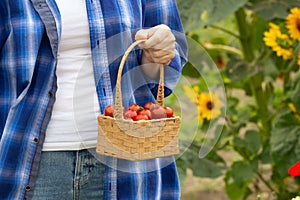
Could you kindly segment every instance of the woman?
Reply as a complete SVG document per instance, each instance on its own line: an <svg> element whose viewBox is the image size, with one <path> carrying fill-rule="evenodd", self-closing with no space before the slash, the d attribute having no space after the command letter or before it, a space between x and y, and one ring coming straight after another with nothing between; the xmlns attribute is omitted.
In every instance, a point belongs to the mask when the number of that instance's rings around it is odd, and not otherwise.
<svg viewBox="0 0 300 200"><path fill-rule="evenodd" d="M159 158L137 164L132 162L110 158L104 163L91 153L95 147L97 138L97 126L96 115L103 112L105 106L113 104L113 91L115 86L119 57L133 40L148 39L130 55L124 73L129 72L137 66L143 64L138 73L139 78L147 84L137 87L127 83L124 89L124 100L129 104L133 102L140 104L154 100L157 87L154 81L157 76L157 65L148 63L158 63L166 65L165 69L171 72L166 74L166 95L170 94L180 76L181 68L185 62L186 46L182 27L176 5L175 0L133 0L129 1L121 0L106 1L96 0L5 0L0 2L0 138L0 199L179 199L180 194L176 166L172 158ZM130 171L119 170L120 165L126 165ZM95 97L96 101L85 103L86 99ZM172 160L167 166L161 165L165 160ZM152 166L153 170L142 171L148 166Z"/></svg>

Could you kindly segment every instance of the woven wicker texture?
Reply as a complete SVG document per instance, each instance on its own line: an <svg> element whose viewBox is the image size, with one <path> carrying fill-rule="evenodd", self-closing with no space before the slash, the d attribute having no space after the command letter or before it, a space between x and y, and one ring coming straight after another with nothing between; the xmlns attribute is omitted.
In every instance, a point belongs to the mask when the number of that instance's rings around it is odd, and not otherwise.
<svg viewBox="0 0 300 200"><path fill-rule="evenodd" d="M116 92L114 108L114 118L102 115L98 115L98 140L96 148L96 153L103 155L115 157L123 159L135 161L167 156L179 154L178 132L180 127L180 117L175 117L143 121L137 121L125 120L123 117L123 110L121 88L121 77L124 64L128 55L135 46L144 41L140 40L133 43L124 54L119 67L116 88ZM161 64L160 69L160 80L156 102L162 106L164 106L164 68Z"/></svg>

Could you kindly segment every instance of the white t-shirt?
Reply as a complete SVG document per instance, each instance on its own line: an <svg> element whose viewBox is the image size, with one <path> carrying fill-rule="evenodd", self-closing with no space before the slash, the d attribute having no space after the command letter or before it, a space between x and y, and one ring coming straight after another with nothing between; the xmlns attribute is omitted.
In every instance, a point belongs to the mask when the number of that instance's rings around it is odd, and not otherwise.
<svg viewBox="0 0 300 200"><path fill-rule="evenodd" d="M46 132L46 136L43 148L43 151L72 150L77 150L87 148L95 147L97 140L97 116L100 111L96 91L92 65L90 41L88 21L85 0L55 0L60 11L62 23L62 32L60 44L58 51L58 60L56 72L58 88L51 119Z"/></svg>

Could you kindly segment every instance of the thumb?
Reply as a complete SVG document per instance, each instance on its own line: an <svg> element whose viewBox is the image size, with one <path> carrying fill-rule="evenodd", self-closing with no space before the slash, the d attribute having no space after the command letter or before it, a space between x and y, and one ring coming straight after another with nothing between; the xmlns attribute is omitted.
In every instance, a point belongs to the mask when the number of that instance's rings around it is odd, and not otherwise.
<svg viewBox="0 0 300 200"><path fill-rule="evenodd" d="M135 36L135 40L143 40L148 39L149 35L148 37L149 32L150 31L146 29L142 29L138 31L137 32Z"/></svg>

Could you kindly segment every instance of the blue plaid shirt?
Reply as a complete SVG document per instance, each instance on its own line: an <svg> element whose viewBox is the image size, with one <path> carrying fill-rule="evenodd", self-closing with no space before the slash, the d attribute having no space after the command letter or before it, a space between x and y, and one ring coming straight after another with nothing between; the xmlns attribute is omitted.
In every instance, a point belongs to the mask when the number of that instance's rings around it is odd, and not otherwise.
<svg viewBox="0 0 300 200"><path fill-rule="evenodd" d="M0 136L0 199L27 199L31 197L38 170L42 147L55 98L56 89L56 77L55 72L61 28L60 14L54 0L1 0L0 5ZM166 95L170 94L179 78L185 59L187 47L175 0L104 0L86 0L90 32L90 38L96 87L101 111L108 105L113 103L113 93L120 56L133 40L136 31L145 27L152 27L159 24L166 24L173 30L176 37L176 56L166 68ZM180 194L178 178L174 160L167 166L162 168L164 161L174 158L168 157L139 162L133 162L109 158L110 166L106 167L105 189L104 193L105 199L179 199ZM144 76L141 72L136 72L133 78L132 84L123 84L124 105L136 102L142 105L146 102L154 100L157 84ZM125 68L125 72L140 64L141 50L137 49L130 54ZM154 165L155 171L140 173L131 173L115 170L118 165L126 165L130 168L142 169ZM137 82L147 83L136 89L132 85Z"/></svg>

